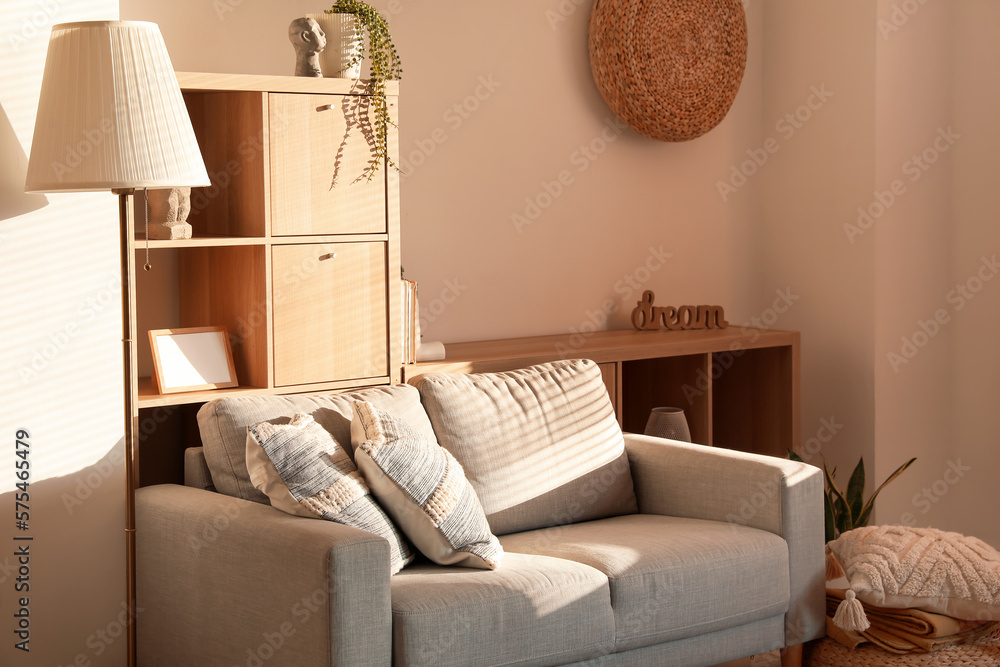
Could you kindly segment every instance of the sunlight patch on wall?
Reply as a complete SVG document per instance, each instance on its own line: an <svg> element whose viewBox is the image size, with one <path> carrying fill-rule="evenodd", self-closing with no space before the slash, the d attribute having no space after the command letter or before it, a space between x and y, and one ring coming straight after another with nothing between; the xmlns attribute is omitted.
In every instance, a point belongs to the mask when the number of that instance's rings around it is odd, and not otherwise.
<svg viewBox="0 0 1000 667"><path fill-rule="evenodd" d="M77 2L70 0L7 0L3 6L5 32L0 32L0 101L7 127L0 127L0 141L8 162L0 172L5 201L0 208L0 284L5 285L0 302L4 315L0 353L0 386L3 394L0 433L7 434L23 427L32 433L32 482L70 475L103 458L122 436L122 419L120 286L118 262L118 222L116 198L109 193L23 195L25 170L51 26L70 21L118 18L118 2L104 0ZM0 478L0 493L13 489L13 479L8 474ZM4 447L3 462L11 454Z"/></svg>

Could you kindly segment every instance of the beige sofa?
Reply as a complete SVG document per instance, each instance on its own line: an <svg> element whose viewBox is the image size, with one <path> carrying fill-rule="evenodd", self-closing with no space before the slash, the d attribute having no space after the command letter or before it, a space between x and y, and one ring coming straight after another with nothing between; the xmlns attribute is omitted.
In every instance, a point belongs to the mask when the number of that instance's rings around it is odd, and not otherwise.
<svg viewBox="0 0 1000 667"><path fill-rule="evenodd" d="M818 469L791 461L619 432L597 365L575 359L509 373L423 376L416 383L345 394L229 397L212 400L198 412L203 448L187 450L186 486L160 485L138 491L138 645L142 667L188 665L209 666L512 665L711 665L800 643L824 634L823 483ZM373 534L328 521L293 516L274 508L249 480L245 455L246 427L262 421L286 421L297 412L309 413L340 442L349 442L352 400L362 399L398 416L424 437L434 438L460 461L506 554L497 570L443 566L420 560L389 576L389 542Z"/></svg>

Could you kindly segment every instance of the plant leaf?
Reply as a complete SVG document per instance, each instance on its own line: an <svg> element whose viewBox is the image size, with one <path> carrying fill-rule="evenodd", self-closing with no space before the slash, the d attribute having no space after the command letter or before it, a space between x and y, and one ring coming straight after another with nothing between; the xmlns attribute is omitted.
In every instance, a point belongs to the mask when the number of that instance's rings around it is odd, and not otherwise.
<svg viewBox="0 0 1000 667"><path fill-rule="evenodd" d="M803 459L793 451L790 449L787 450L789 459L795 461L802 463L805 463Z"/></svg>
<svg viewBox="0 0 1000 667"><path fill-rule="evenodd" d="M843 533L842 525L853 525L853 520L850 514L850 508L843 494L837 486L832 475L828 470L824 459L824 464L823 468L829 492L833 494L837 501L843 504L843 514L837 516L838 510L841 508L834 504L834 516L837 521L837 525ZM846 518L846 522L841 519Z"/></svg>
<svg viewBox="0 0 1000 667"><path fill-rule="evenodd" d="M895 470L874 492L865 505L859 517L858 525L863 526L867 525L869 519L874 506L874 502L880 491L916 461L916 457L913 457Z"/></svg>
<svg viewBox="0 0 1000 667"><path fill-rule="evenodd" d="M852 474L847 487L846 499L851 509L851 514L852 518L860 518L864 504L865 470L863 458L860 458ZM860 526L860 522L856 520L855 525Z"/></svg>
<svg viewBox="0 0 1000 667"><path fill-rule="evenodd" d="M832 504L829 495L824 495L824 512L825 518L824 522L825 526L825 541L829 542L836 538L837 534Z"/></svg>
<svg viewBox="0 0 1000 667"><path fill-rule="evenodd" d="M834 509L835 521L838 533L842 533L851 530L854 526L853 516L847 505L839 497L833 501Z"/></svg>

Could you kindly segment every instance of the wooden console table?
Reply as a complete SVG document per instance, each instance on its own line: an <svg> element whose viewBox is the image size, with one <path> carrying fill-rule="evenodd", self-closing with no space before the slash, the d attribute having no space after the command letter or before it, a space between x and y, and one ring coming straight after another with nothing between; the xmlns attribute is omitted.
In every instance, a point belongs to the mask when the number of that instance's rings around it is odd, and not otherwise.
<svg viewBox="0 0 1000 667"><path fill-rule="evenodd" d="M694 442L783 457L789 449L797 449L801 437L799 412L800 338L799 332L748 330L732 327L719 330L680 331L650 331L622 330L595 332L588 335L555 335L450 344L446 345L447 360L403 366L404 380L429 372L489 372L509 370L566 358L587 358L599 363L622 429L642 433L652 407L671 406L684 408Z"/></svg>

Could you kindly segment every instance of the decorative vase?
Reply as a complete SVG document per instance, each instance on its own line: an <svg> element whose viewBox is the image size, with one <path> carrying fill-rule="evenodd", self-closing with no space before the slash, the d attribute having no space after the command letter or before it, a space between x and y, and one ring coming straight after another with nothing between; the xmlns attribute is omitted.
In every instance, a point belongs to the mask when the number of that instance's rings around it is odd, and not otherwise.
<svg viewBox="0 0 1000 667"><path fill-rule="evenodd" d="M345 13L321 14L307 14L308 18L314 19L326 34L327 46L319 55L320 65L324 78L348 78L357 79L361 77L361 59L352 66L351 62L361 52L363 35L357 29L356 18L354 14Z"/></svg>
<svg viewBox="0 0 1000 667"><path fill-rule="evenodd" d="M686 442L691 442L689 427L683 409L674 407L657 407L652 409L643 434Z"/></svg>

